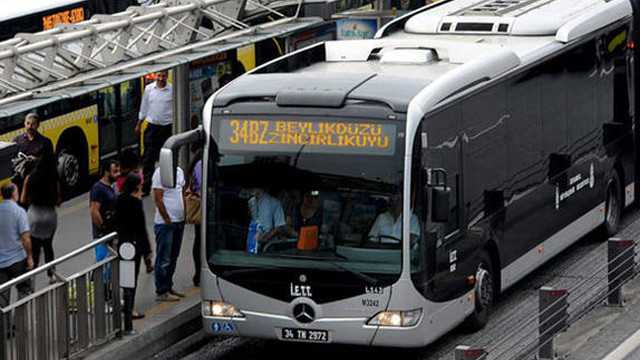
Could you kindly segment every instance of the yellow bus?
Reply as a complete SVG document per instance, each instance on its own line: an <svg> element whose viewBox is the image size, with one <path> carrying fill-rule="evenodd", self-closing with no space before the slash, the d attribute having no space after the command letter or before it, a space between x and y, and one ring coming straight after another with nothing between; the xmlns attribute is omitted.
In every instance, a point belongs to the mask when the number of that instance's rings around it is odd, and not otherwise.
<svg viewBox="0 0 640 360"><path fill-rule="evenodd" d="M86 91L76 88L68 89L63 92L50 94L45 98L12 103L11 105L0 108L0 141L12 141L17 136L24 133L24 116L31 112L38 114L40 120L38 131L52 141L57 159L61 184L67 194L76 189L82 190L85 181L89 176L98 174L100 158L117 155L119 149L129 146L137 146L136 136L133 130L136 122L142 89L142 78L129 79L114 85Z"/></svg>
<svg viewBox="0 0 640 360"><path fill-rule="evenodd" d="M14 143L0 141L0 187L4 184L10 180L12 172L12 165L11 160L15 155L17 151L17 147ZM2 202L2 197L0 197L0 202Z"/></svg>

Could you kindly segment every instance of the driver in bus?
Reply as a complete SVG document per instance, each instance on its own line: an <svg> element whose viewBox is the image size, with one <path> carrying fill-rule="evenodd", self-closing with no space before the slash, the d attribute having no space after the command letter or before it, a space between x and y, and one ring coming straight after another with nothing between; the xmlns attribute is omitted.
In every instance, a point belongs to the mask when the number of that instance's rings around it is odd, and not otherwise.
<svg viewBox="0 0 640 360"><path fill-rule="evenodd" d="M369 241L385 244L395 244L399 243L402 237L402 196L399 194L395 194L390 197L388 210L378 215L368 235ZM419 221L415 213L411 212L410 225L411 243L414 243L420 235Z"/></svg>
<svg viewBox="0 0 640 360"><path fill-rule="evenodd" d="M252 196L248 201L249 209L252 222L256 228L255 239L256 243L262 246L267 242L280 234L286 224L284 213L281 203L275 198L267 193L265 189L256 187L250 190Z"/></svg>

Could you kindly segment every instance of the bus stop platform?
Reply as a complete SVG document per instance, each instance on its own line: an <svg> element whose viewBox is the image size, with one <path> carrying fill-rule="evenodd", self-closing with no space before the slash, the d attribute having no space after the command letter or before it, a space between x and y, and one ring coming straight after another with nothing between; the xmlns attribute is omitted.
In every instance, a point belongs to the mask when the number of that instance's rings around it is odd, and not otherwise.
<svg viewBox="0 0 640 360"><path fill-rule="evenodd" d="M192 252L194 237L194 225L186 224L178 263L174 277L174 289L187 295L177 302L164 302L156 300L154 277L153 273L147 273L143 262L140 268L134 309L145 314L145 318L134 320L133 327L138 333L134 335L117 337L99 345L94 346L74 358L79 359L145 359L188 336L202 328L200 313L200 288L193 285L193 277L195 270ZM56 259L89 243L92 239L89 203L89 192L66 201L58 210L58 227L53 240L53 245ZM155 261L155 236L153 230L155 207L153 196L145 196L143 200L147 229ZM77 268L87 267L95 263L94 254L86 254L69 265L69 270L59 266L59 271L74 272Z"/></svg>
<svg viewBox="0 0 640 360"><path fill-rule="evenodd" d="M95 346L86 353L76 358L89 360L146 359L202 329L202 324L200 314L200 288L194 287L186 292L186 297L178 302L159 302L148 311L143 319L134 320L133 325L138 334L112 339L104 344ZM145 295L155 298L155 293Z"/></svg>

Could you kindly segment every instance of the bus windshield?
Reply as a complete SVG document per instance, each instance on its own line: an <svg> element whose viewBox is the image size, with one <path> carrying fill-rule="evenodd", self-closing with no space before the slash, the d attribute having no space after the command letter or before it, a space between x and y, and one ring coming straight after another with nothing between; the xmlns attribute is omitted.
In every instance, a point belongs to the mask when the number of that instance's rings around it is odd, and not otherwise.
<svg viewBox="0 0 640 360"><path fill-rule="evenodd" d="M213 273L232 281L243 276L251 277L261 270L288 269L340 273L349 281L364 285L380 286L391 283L401 273L403 148L403 127L396 121L306 119L302 120L244 119L229 118L216 121L214 126L208 173L207 258Z"/></svg>

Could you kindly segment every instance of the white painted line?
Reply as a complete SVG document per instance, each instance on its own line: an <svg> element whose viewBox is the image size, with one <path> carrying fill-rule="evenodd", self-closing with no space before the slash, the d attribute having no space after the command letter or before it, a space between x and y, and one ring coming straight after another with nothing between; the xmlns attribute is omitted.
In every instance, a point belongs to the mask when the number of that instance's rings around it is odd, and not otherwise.
<svg viewBox="0 0 640 360"><path fill-rule="evenodd" d="M629 354L640 346L640 330L638 330L621 344L612 352L602 360L621 360L625 358Z"/></svg>

